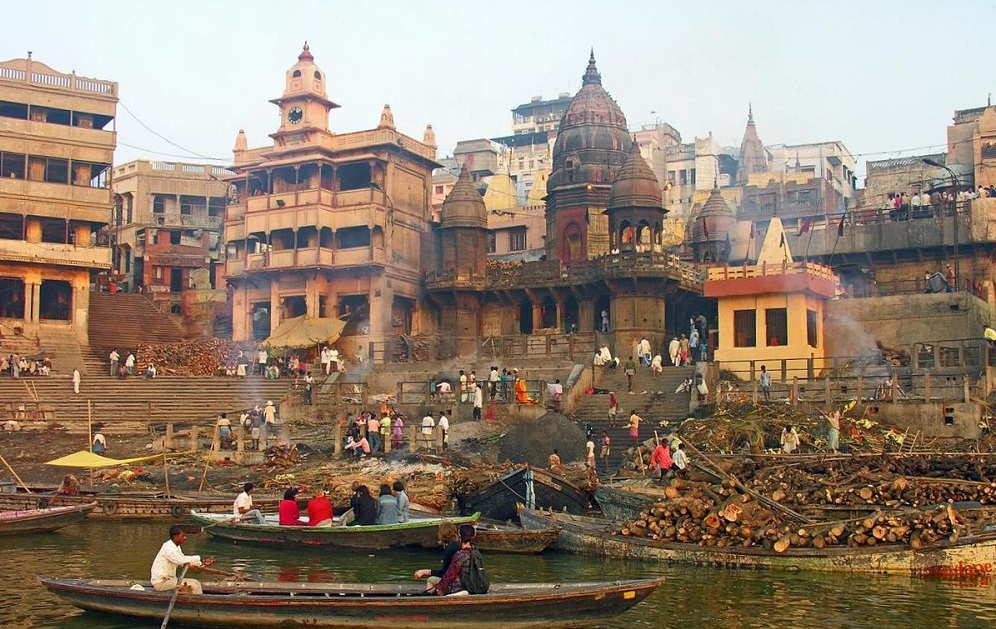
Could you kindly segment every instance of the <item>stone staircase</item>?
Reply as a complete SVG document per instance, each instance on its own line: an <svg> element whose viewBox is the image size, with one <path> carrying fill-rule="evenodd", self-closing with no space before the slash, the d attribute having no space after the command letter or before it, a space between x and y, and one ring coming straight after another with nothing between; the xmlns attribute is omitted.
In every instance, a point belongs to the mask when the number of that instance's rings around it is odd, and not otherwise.
<svg viewBox="0 0 996 629"><path fill-rule="evenodd" d="M660 376L654 376L648 368L639 367L634 377L633 394L627 393L627 379L621 366L615 372L597 367L594 388L615 391L619 405L618 417L615 428L608 428L608 415L609 395L583 395L570 416L581 425L589 422L593 429L597 453L601 446L601 430L608 430L612 445L609 463L610 471L616 471L624 459L631 442L626 426L630 413L635 410L644 421L640 427L640 441L652 438L655 428L661 437L673 430L671 426L661 427L659 423L663 420L675 425L689 416L689 405L690 393L676 394L675 390L686 378L694 377L694 367L666 367ZM604 466L599 459L599 470L604 472Z"/></svg>
<svg viewBox="0 0 996 629"><path fill-rule="evenodd" d="M104 361L111 350L116 348L123 358L127 355L128 350L134 350L139 344L176 342L188 338L178 325L167 315L156 308L142 295L119 293L113 295L95 292L90 294L90 303L88 333L90 345Z"/></svg>
<svg viewBox="0 0 996 629"><path fill-rule="evenodd" d="M52 356L53 375L66 375L71 376L74 369L79 368L82 374L87 374L86 363L82 354L80 346L75 334L68 328L61 330L48 325L42 332L39 342L40 350Z"/></svg>
<svg viewBox="0 0 996 629"><path fill-rule="evenodd" d="M237 417L239 410L271 400L276 404L288 394L293 381L288 379L266 380L260 377L246 378L161 376L149 381L139 376L126 379L110 378L106 362L90 370L91 374L83 378L80 395L73 394L71 375L21 378L0 377L0 398L5 404L0 409L5 418L15 417L29 427L41 420L49 427L55 423L71 432L87 434L88 413L106 435L146 433L149 425L171 421L182 422L208 422L222 412ZM15 416L22 405L27 410L20 416Z"/></svg>

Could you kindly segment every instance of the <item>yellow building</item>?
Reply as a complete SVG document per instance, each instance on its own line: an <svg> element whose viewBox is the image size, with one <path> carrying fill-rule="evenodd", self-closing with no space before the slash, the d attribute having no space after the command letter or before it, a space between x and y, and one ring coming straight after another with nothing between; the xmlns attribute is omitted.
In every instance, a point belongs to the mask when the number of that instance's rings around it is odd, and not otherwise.
<svg viewBox="0 0 996 629"><path fill-rule="evenodd" d="M111 268L111 254L106 233L112 206L110 175L116 136L114 128L118 89L117 83L60 73L33 59L29 56L0 63L0 320L7 335L13 330L32 338L72 335L79 342L86 343L90 288L96 274Z"/></svg>
<svg viewBox="0 0 996 629"><path fill-rule="evenodd" d="M429 236L432 169L439 166L431 127L421 142L396 130L391 109L386 105L375 129L335 134L329 128L329 111L339 106L327 98L327 78L306 46L287 73L284 95L271 101L280 108L281 126L271 135L272 145L250 150L244 133L239 132L234 151L233 195L227 208L225 226L226 257L225 274L231 297L234 340L263 339L276 330L282 320L299 316L347 318L348 322L340 347L347 350L369 342L384 342L398 334L410 334L426 326L420 295L423 272L423 247Z"/></svg>
<svg viewBox="0 0 996 629"><path fill-rule="evenodd" d="M826 357L825 320L825 303L836 296L839 281L830 268L819 264L794 261L779 218L775 217L771 221L756 264L732 267L710 267L703 295L717 299L719 336L714 358L725 368L737 373L749 372L748 361L773 363L785 359L822 359Z"/></svg>

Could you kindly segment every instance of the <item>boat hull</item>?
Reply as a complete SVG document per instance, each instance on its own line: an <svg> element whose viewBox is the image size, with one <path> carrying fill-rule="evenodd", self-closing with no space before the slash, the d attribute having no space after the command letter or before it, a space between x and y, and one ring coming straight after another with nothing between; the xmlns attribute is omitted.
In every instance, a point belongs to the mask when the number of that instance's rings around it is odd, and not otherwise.
<svg viewBox="0 0 996 629"><path fill-rule="evenodd" d="M7 536L36 533L52 532L85 519L96 507L95 501L85 504L73 506L42 509L34 509L22 511L6 511L0 512L0 536Z"/></svg>
<svg viewBox="0 0 996 629"><path fill-rule="evenodd" d="M78 506L96 501L97 505L89 517L123 520L169 519L178 520L186 517L194 510L203 512L220 513L231 513L234 499L215 496L210 497L168 498L153 494L143 495L116 494L112 495L91 495L67 496L50 493L15 493L11 494L0 494L0 511L26 510L53 507ZM279 500L275 499L258 499L254 497L254 503L258 508L266 510L276 510Z"/></svg>
<svg viewBox="0 0 996 629"><path fill-rule="evenodd" d="M521 468L510 473L485 488L459 498L461 513L481 512L482 517L500 521L517 519L517 503L578 514L584 513L590 502L587 494L567 481L543 470L528 468ZM530 474L532 491L529 490Z"/></svg>
<svg viewBox="0 0 996 629"><path fill-rule="evenodd" d="M261 525L233 522L230 516L205 515L194 512L191 516L192 521L204 526L205 532L222 539L259 544L293 544L375 550L402 547L436 548L440 546L438 529L441 523L447 522L457 525L476 522L479 516L475 514L470 516L415 519L405 523L386 525L314 527L308 526L282 526L274 524Z"/></svg>
<svg viewBox="0 0 996 629"><path fill-rule="evenodd" d="M442 597L421 595L422 585L417 583L397 585L255 583L221 584L204 583L204 595L178 595L170 617L170 623L200 627L257 627L304 626L322 629L382 629L386 626L414 626L430 629L493 625L508 629L587 626L617 615L635 606L662 584L660 579L607 583L493 585L490 593L483 595ZM80 579L63 580L38 577L49 591L81 609L159 622L164 617L172 592L156 592L143 583L144 590L130 589L135 582Z"/></svg>
<svg viewBox="0 0 996 629"><path fill-rule="evenodd" d="M520 517L526 528L560 526L560 534L552 548L566 552L607 557L622 557L681 564L744 569L778 569L828 572L896 574L918 577L973 578L992 575L996 569L996 532L967 537L952 543L946 541L915 550L906 545L882 545L871 547L838 547L821 549L791 548L780 554L761 548L701 547L695 544L663 543L645 539L610 534L610 522L601 519L565 514L550 514L532 510L521 510Z"/></svg>
<svg viewBox="0 0 996 629"><path fill-rule="evenodd" d="M542 552L555 542L559 535L559 530L555 529L539 530L530 530L519 527L501 525L497 526L484 525L479 523L474 541L475 548L485 552L512 554L537 554Z"/></svg>

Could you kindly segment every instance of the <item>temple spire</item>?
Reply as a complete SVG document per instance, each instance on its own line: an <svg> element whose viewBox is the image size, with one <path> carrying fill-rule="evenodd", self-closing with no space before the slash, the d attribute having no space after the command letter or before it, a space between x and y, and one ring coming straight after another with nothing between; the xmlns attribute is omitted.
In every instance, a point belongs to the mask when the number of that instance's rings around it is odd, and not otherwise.
<svg viewBox="0 0 996 629"><path fill-rule="evenodd" d="M590 53L590 57L588 63L585 73L582 78L582 85L597 84L601 85L601 77L597 69L594 53L592 48Z"/></svg>

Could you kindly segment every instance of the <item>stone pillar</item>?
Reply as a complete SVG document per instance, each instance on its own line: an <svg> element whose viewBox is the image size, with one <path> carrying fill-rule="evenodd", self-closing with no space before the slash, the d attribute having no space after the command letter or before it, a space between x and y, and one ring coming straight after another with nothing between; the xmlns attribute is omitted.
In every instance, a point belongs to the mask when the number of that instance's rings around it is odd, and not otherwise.
<svg viewBox="0 0 996 629"><path fill-rule="evenodd" d="M541 329L542 325L542 306L539 302L533 301L532 304L532 325L533 333L535 334L537 330Z"/></svg>
<svg viewBox="0 0 996 629"><path fill-rule="evenodd" d="M37 281L25 285L31 295L26 299L29 299L31 305L29 311L25 313L27 320L34 323L38 323L40 319L40 288L41 282Z"/></svg>
<svg viewBox="0 0 996 629"><path fill-rule="evenodd" d="M91 232L88 224L82 223L84 224L76 224L73 229L74 235L74 242L77 247L91 247Z"/></svg>
<svg viewBox="0 0 996 629"><path fill-rule="evenodd" d="M270 281L270 314L271 334L275 332L281 321L282 311L282 306L280 301L279 288L279 282L272 279Z"/></svg>
<svg viewBox="0 0 996 629"><path fill-rule="evenodd" d="M556 327L558 332L563 331L564 327L564 315L565 305L563 301L555 301L556 309Z"/></svg>
<svg viewBox="0 0 996 629"><path fill-rule="evenodd" d="M25 239L27 242L38 243L42 242L42 228L40 219L34 218L29 218L26 220L25 233Z"/></svg>

